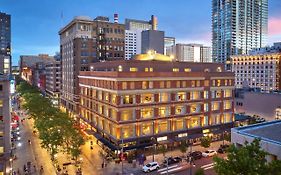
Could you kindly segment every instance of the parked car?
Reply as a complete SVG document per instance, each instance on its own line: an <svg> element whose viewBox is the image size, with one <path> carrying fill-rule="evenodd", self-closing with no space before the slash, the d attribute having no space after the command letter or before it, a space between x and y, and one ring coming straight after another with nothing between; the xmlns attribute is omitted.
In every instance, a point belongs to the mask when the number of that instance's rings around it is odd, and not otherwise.
<svg viewBox="0 0 281 175"><path fill-rule="evenodd" d="M210 157L215 155L218 153L214 150L208 150L202 153L203 158L204 157Z"/></svg>
<svg viewBox="0 0 281 175"><path fill-rule="evenodd" d="M150 163L149 163L144 166L143 165L143 169L142 167L143 171L147 173L148 172L155 171L153 170L158 170L160 167L158 163L156 162L152 162Z"/></svg>
<svg viewBox="0 0 281 175"><path fill-rule="evenodd" d="M194 160L201 159L202 157L202 152L198 151L193 151L195 152L189 153L187 157L188 157L188 161L189 161L189 157L191 157L193 161Z"/></svg>
<svg viewBox="0 0 281 175"><path fill-rule="evenodd" d="M173 157L169 157L168 160L168 165L170 165L178 163L182 161L182 158L178 157L174 157L173 159ZM166 158L163 162L163 165L166 166L167 164L167 160Z"/></svg>
<svg viewBox="0 0 281 175"><path fill-rule="evenodd" d="M220 147L217 152L222 154L226 152L226 151L229 147L229 145L220 145Z"/></svg>

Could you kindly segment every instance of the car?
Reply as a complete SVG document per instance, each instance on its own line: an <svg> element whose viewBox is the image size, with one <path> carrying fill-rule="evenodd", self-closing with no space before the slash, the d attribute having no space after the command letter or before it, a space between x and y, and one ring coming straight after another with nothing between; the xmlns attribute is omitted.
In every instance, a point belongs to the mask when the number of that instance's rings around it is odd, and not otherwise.
<svg viewBox="0 0 281 175"><path fill-rule="evenodd" d="M215 155L218 153L214 150L208 150L202 153L203 158L204 157L210 157Z"/></svg>
<svg viewBox="0 0 281 175"><path fill-rule="evenodd" d="M189 153L187 157L188 157L188 161L189 159L189 157L191 157L193 161L194 160L201 159L202 157L202 152L198 151L193 151L195 152Z"/></svg>
<svg viewBox="0 0 281 175"><path fill-rule="evenodd" d="M228 148L229 148L229 145L220 145L220 147L217 152L221 154L225 153Z"/></svg>
<svg viewBox="0 0 281 175"><path fill-rule="evenodd" d="M151 162L149 163L144 166L143 167L142 169L145 173L150 172L156 170L158 170L160 167L158 163L156 162Z"/></svg>
<svg viewBox="0 0 281 175"><path fill-rule="evenodd" d="M163 165L165 166L175 164L180 162L183 160L179 157L174 157L176 158L170 157L169 157L163 161ZM167 164L167 160L168 158L168 162Z"/></svg>

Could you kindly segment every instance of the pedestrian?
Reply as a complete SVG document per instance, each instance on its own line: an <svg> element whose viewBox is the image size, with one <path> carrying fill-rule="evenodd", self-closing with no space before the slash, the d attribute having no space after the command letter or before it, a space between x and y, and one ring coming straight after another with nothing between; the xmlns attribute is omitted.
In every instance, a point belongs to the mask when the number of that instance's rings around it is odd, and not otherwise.
<svg viewBox="0 0 281 175"><path fill-rule="evenodd" d="M36 168L35 164L34 166L33 164L34 172L38 171L36 169Z"/></svg>

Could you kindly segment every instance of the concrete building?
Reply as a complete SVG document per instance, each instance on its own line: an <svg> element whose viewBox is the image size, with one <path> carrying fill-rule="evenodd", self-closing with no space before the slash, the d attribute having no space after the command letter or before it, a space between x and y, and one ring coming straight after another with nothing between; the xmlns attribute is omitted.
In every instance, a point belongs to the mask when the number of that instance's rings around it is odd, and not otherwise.
<svg viewBox="0 0 281 175"><path fill-rule="evenodd" d="M100 62L112 60L124 60L125 30L125 25L117 23L116 18L114 23L110 22L108 17L96 17L94 20L88 17L83 17L79 16L81 17L76 17L69 23L59 31L60 39L60 44L62 61L62 84L61 103L61 107L71 114L75 114L78 110L77 106L79 102L79 93L78 78L77 78L79 71L85 71L89 70L89 64L95 62Z"/></svg>
<svg viewBox="0 0 281 175"><path fill-rule="evenodd" d="M247 86L254 88L259 88L266 91L277 90L281 91L281 77L280 79L281 71L281 52L262 52L264 53L259 53L251 55L242 55L232 56L231 58L232 70L235 74L235 78L236 78L235 82L237 88L241 88Z"/></svg>
<svg viewBox="0 0 281 175"><path fill-rule="evenodd" d="M5 174L10 171L11 166L9 161L11 153L11 128L10 99L10 82L7 75L0 74L0 137L0 174Z"/></svg>
<svg viewBox="0 0 281 175"><path fill-rule="evenodd" d="M147 31L142 31L141 37L142 39L141 43L142 53L146 53L150 50L153 50L160 54L164 54L164 31L152 30L145 30Z"/></svg>
<svg viewBox="0 0 281 175"><path fill-rule="evenodd" d="M0 12L0 73L9 74L11 73L11 64L12 66L11 59L11 16L8 14Z"/></svg>
<svg viewBox="0 0 281 175"><path fill-rule="evenodd" d="M224 131L229 131L233 125L234 117L233 104L234 74L230 72L225 72L223 64L203 63L191 63L172 61L171 57L155 53L136 55L135 60L123 61L113 61L106 63L98 63L90 64L92 71L80 71L79 77L80 97L80 103L79 114L82 122L87 126L87 130L95 135L97 139L112 150L119 150L123 141L125 150L136 149L154 145L155 141L159 144L165 144L172 146L178 143L182 140L187 140L191 142L197 141L203 136L209 135L215 140L221 138Z"/></svg>
<svg viewBox="0 0 281 175"><path fill-rule="evenodd" d="M201 44L177 44L167 48L167 52L166 55L173 56L179 61L200 62L212 62L211 53L211 48L206 46L204 46Z"/></svg>
<svg viewBox="0 0 281 175"><path fill-rule="evenodd" d="M254 116L252 115L257 115L261 117L266 119L268 121L275 120L276 118L276 111L281 105L281 93L279 92L262 92L255 89L236 89L235 94L235 104L234 102L235 108L235 113L242 113L244 114Z"/></svg>
<svg viewBox="0 0 281 175"><path fill-rule="evenodd" d="M167 55L167 48L175 45L176 43L175 37L169 37L165 36L164 39L164 55Z"/></svg>
<svg viewBox="0 0 281 175"><path fill-rule="evenodd" d="M54 105L58 105L59 103L60 92L61 86L61 62L60 55L56 55L55 57L54 55L54 61L48 64L47 63L45 67L46 71L46 92L47 96L51 99Z"/></svg>
<svg viewBox="0 0 281 175"><path fill-rule="evenodd" d="M266 157L268 161L277 160L281 160L281 139L280 135L281 131L281 120L276 120L278 121L264 122L259 124L249 125L244 127L232 128L231 131L231 142L237 146L239 147L240 146L244 145L246 141L250 143L251 142L255 139L261 139L260 143L261 149L270 154L266 156Z"/></svg>
<svg viewBox="0 0 281 175"><path fill-rule="evenodd" d="M140 20L130 19L125 19L125 25L126 29L125 34L125 59L127 60L132 59L134 55L142 53L141 52L141 32L147 30L152 30L152 22L156 20L152 20L156 17L152 15L151 20L149 21Z"/></svg>
<svg viewBox="0 0 281 175"><path fill-rule="evenodd" d="M41 54L37 55L24 55L20 56L20 74L21 78L25 80L32 85L33 85L39 88L43 92L45 92L45 88L46 86L45 81L46 83L45 71L45 67L46 65L51 63L54 61L54 57L47 54Z"/></svg>
<svg viewBox="0 0 281 175"><path fill-rule="evenodd" d="M249 0L233 0L229 1L223 0L212 0L212 56L214 62L229 63L231 54L232 55L248 54L251 49L264 47L267 44L266 41L268 26L268 0L261 0L257 1Z"/></svg>

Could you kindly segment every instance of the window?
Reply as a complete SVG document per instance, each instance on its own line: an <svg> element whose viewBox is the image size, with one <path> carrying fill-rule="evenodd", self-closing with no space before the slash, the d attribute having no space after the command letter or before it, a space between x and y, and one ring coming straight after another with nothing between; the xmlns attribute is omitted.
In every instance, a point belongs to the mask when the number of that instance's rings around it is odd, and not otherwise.
<svg viewBox="0 0 281 175"><path fill-rule="evenodd" d="M222 90L217 90L216 93L216 98L221 98L221 94L222 96L221 91Z"/></svg>
<svg viewBox="0 0 281 175"><path fill-rule="evenodd" d="M197 100L201 98L200 96L200 92L198 91L194 91L190 92L190 100Z"/></svg>
<svg viewBox="0 0 281 175"><path fill-rule="evenodd" d="M142 89L147 89L148 87L148 82L144 81L142 83Z"/></svg>
<svg viewBox="0 0 281 175"><path fill-rule="evenodd" d="M164 81L160 81L160 88L165 88L164 83Z"/></svg>
<svg viewBox="0 0 281 175"><path fill-rule="evenodd" d="M185 88L186 86L186 81L182 81L182 87Z"/></svg>
<svg viewBox="0 0 281 175"><path fill-rule="evenodd" d="M196 117L192 117L190 120L190 127L192 128L201 126L200 125L200 117L198 116L194 116Z"/></svg>
<svg viewBox="0 0 281 175"><path fill-rule="evenodd" d="M217 67L217 72L222 72L222 68L221 67Z"/></svg>
<svg viewBox="0 0 281 175"><path fill-rule="evenodd" d="M201 105L199 104L191 104L190 107L190 113L199 113L201 110Z"/></svg>
<svg viewBox="0 0 281 175"><path fill-rule="evenodd" d="M125 90L127 89L127 82L122 82L122 89Z"/></svg>
<svg viewBox="0 0 281 175"><path fill-rule="evenodd" d="M232 122L232 114L230 113L225 113L224 116L224 123Z"/></svg>
<svg viewBox="0 0 281 175"><path fill-rule="evenodd" d="M172 82L168 81L166 83L166 88L171 88L171 83Z"/></svg>
<svg viewBox="0 0 281 175"><path fill-rule="evenodd" d="M176 106L175 109L175 114L177 115L181 115L185 114L185 107L183 106Z"/></svg>
<svg viewBox="0 0 281 175"><path fill-rule="evenodd" d="M176 130L180 130L184 129L184 125L182 124L184 124L183 119L178 119L176 120L175 121L175 125L174 132Z"/></svg>
<svg viewBox="0 0 281 175"><path fill-rule="evenodd" d="M130 70L130 72L137 72L138 70L139 69L135 67L131 67Z"/></svg>
<svg viewBox="0 0 281 175"><path fill-rule="evenodd" d="M209 111L208 104L209 103L204 103L204 112L208 112Z"/></svg>
<svg viewBox="0 0 281 175"><path fill-rule="evenodd" d="M228 90L224 90L224 96L225 98L232 97L232 90L230 89L226 89Z"/></svg>
<svg viewBox="0 0 281 175"><path fill-rule="evenodd" d="M143 123L141 129L142 134L141 132L141 134L142 136L149 135L153 134L153 123L149 122L145 123Z"/></svg>
<svg viewBox="0 0 281 175"><path fill-rule="evenodd" d="M221 86L221 80L217 80L217 86Z"/></svg>
<svg viewBox="0 0 281 175"><path fill-rule="evenodd" d="M121 111L121 113L120 120L123 121L129 121L134 119L133 111L131 110L125 110Z"/></svg>
<svg viewBox="0 0 281 175"><path fill-rule="evenodd" d="M168 121L159 121L158 124L158 133L167 132L168 130Z"/></svg>
<svg viewBox="0 0 281 175"><path fill-rule="evenodd" d="M218 102L212 102L212 111L215 111L220 109L220 103Z"/></svg>
<svg viewBox="0 0 281 175"><path fill-rule="evenodd" d="M191 87L195 87L195 81L191 81Z"/></svg>
<svg viewBox="0 0 281 175"><path fill-rule="evenodd" d="M154 94L141 94L141 103L150 103L154 102Z"/></svg>
<svg viewBox="0 0 281 175"><path fill-rule="evenodd" d="M204 80L204 86L207 87L209 86L209 80Z"/></svg>
<svg viewBox="0 0 281 175"><path fill-rule="evenodd" d="M208 116L204 116L202 123L202 126L207 126L208 125L209 117Z"/></svg>
<svg viewBox="0 0 281 175"><path fill-rule="evenodd" d="M230 101L224 101L224 110L231 109L232 105L232 102Z"/></svg>
<svg viewBox="0 0 281 175"><path fill-rule="evenodd" d="M0 107L3 107L3 100L0 100Z"/></svg>
<svg viewBox="0 0 281 175"><path fill-rule="evenodd" d="M166 117L170 115L170 108L168 107L161 107L158 109L158 113L159 117Z"/></svg>
<svg viewBox="0 0 281 175"><path fill-rule="evenodd" d="M169 100L169 94L167 93L159 93L159 102L168 102Z"/></svg>
<svg viewBox="0 0 281 175"><path fill-rule="evenodd" d="M112 94L111 97L111 102L112 104L116 104L116 94Z"/></svg>
<svg viewBox="0 0 281 175"><path fill-rule="evenodd" d="M196 82L196 87L200 87L200 81L198 79Z"/></svg>
<svg viewBox="0 0 281 175"><path fill-rule="evenodd" d="M118 67L118 72L122 72L123 70L122 66L120 64Z"/></svg>
<svg viewBox="0 0 281 175"><path fill-rule="evenodd" d="M145 68L145 72L153 72L153 68L149 67L151 68L146 67L148 68Z"/></svg>
<svg viewBox="0 0 281 175"><path fill-rule="evenodd" d="M141 118L145 119L148 118L152 118L153 116L153 108L145 108L141 109Z"/></svg>
<svg viewBox="0 0 281 175"><path fill-rule="evenodd" d="M204 91L204 99L208 99L208 91Z"/></svg>
<svg viewBox="0 0 281 175"><path fill-rule="evenodd" d="M126 95L124 96L123 97L123 104L133 104L133 95Z"/></svg>
<svg viewBox="0 0 281 175"><path fill-rule="evenodd" d="M179 88L180 88L180 81L176 81L176 87Z"/></svg>
<svg viewBox="0 0 281 175"><path fill-rule="evenodd" d="M177 101L185 101L186 99L186 93L184 92L178 92L176 97L177 99Z"/></svg>
<svg viewBox="0 0 281 175"><path fill-rule="evenodd" d="M135 135L135 129L133 125L124 125L126 126L122 126L121 131L122 129L121 134L122 132L121 137L124 138L128 138L136 136Z"/></svg>
<svg viewBox="0 0 281 175"><path fill-rule="evenodd" d="M134 82L130 82L130 89L135 89L135 83Z"/></svg>
<svg viewBox="0 0 281 175"><path fill-rule="evenodd" d="M3 89L3 85L0 85L0 91L4 90Z"/></svg>

